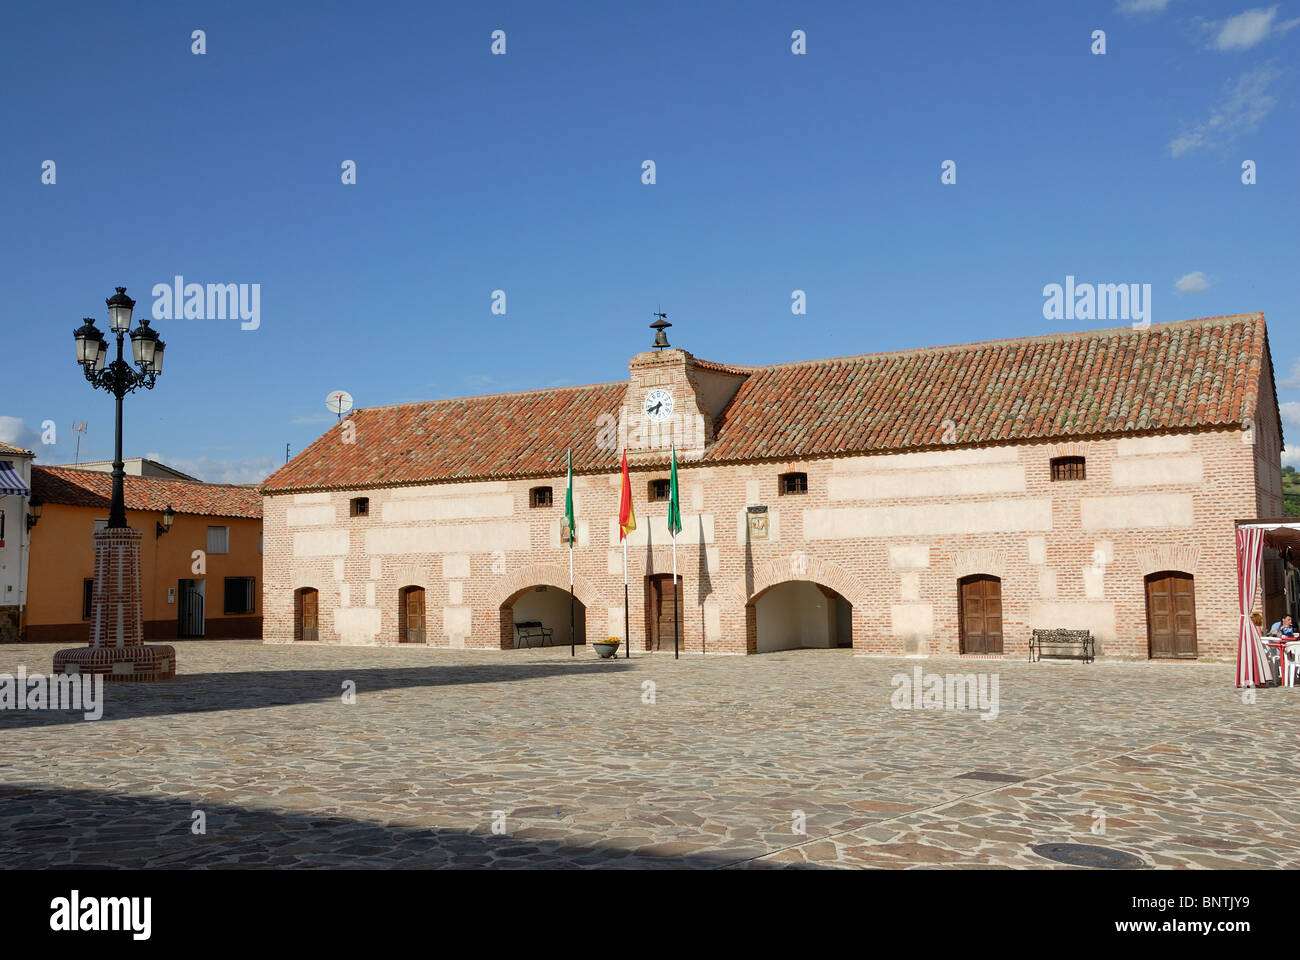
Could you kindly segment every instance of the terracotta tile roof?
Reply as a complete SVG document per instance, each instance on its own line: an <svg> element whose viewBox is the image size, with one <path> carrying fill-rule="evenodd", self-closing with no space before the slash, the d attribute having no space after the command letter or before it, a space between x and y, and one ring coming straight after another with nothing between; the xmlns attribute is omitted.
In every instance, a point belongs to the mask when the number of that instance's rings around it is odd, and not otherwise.
<svg viewBox="0 0 1300 960"><path fill-rule="evenodd" d="M1237 424L1255 416L1259 379L1267 354L1264 316L1258 313L1149 326L1007 340L771 366L750 375L716 423L717 439L703 458L709 462L937 447L944 446L945 421L951 421L957 445L965 445Z"/></svg>
<svg viewBox="0 0 1300 960"><path fill-rule="evenodd" d="M208 516L261 518L262 514L261 492L258 488L127 475L124 479L125 506L129 510L154 511L160 512L170 505L176 513ZM112 474L66 467L46 467L33 464L32 471L32 493L48 504L109 508L112 492Z"/></svg>
<svg viewBox="0 0 1300 960"><path fill-rule="evenodd" d="M693 358L692 362L695 367L708 371L736 375L747 375L762 368L705 361L698 358Z"/></svg>
<svg viewBox="0 0 1300 960"><path fill-rule="evenodd" d="M706 363L705 369L746 374L745 381L715 423L716 436L699 463L726 462L941 448L949 420L958 445L1073 438L1236 424L1255 416L1261 371L1272 373L1262 313L1158 324L1141 331L1129 327L755 367ZM618 457L595 447L597 415L618 412L627 384L615 383L354 410L355 444L343 444L335 427L265 481L266 492L392 485L425 481L558 475L564 471L564 449L572 443L575 470L617 470Z"/></svg>
<svg viewBox="0 0 1300 960"><path fill-rule="evenodd" d="M0 454L34 456L33 451L25 449L19 446L0 441Z"/></svg>
<svg viewBox="0 0 1300 960"><path fill-rule="evenodd" d="M564 472L566 447L572 445L575 471L609 467L612 455L596 446L600 413L617 414L627 384L616 383L432 401L353 410L348 416L355 429L355 443L344 443L340 427L333 427L265 481L262 488L268 491L400 484L433 479L443 480L554 474Z"/></svg>

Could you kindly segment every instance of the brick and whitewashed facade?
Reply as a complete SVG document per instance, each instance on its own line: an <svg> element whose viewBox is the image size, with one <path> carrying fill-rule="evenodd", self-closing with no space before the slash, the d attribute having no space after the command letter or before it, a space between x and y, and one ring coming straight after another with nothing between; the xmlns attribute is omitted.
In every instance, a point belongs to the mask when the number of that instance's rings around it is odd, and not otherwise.
<svg viewBox="0 0 1300 960"><path fill-rule="evenodd" d="M632 648L648 648L649 577L672 570L666 502L647 502L649 481L668 478L666 456L641 419L642 398L656 387L673 395L684 530L677 537L684 651L726 654L845 642L864 654L961 655L959 580L972 575L1000 578L1003 655L1023 657L1033 628L1076 627L1092 630L1102 658L1149 658L1146 576L1173 570L1193 579L1198 657L1229 659L1235 652L1237 621L1233 520L1281 514L1281 430L1262 315L755 368L706 363L677 348L637 354L625 383L359 410L267 481L264 491L264 637L270 643L300 639L301 591L316 590L321 643L398 644L405 616L401 590L423 587L426 643L435 647L514 648L515 605L542 586L561 591L565 601L557 632L567 638L568 548L562 542L565 447L574 447L577 532L574 593L584 607L587 638L624 635L622 556L618 538L619 454L627 443L638 527L628 540ZM1052 480L1052 459L1084 457L1085 480ZM779 477L805 472L807 492L782 493ZM766 538L751 535L750 509L766 507ZM530 490L551 486L551 505L531 506ZM779 609L763 601L790 582ZM365 515L352 516L356 498L368 498Z"/></svg>

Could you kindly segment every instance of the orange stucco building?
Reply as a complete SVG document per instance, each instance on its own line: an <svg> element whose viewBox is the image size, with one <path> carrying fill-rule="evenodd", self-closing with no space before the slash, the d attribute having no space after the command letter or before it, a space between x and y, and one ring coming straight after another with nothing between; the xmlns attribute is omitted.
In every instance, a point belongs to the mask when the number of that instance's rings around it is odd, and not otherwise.
<svg viewBox="0 0 1300 960"><path fill-rule="evenodd" d="M261 495L255 488L126 475L124 480L127 523L141 533L141 562L144 633L146 639L258 637L262 629ZM109 474L73 468L32 466L32 491L44 504L41 518L31 532L28 598L23 639L28 642L86 643L89 635L91 589L94 567L93 532L108 520L112 479ZM169 531L159 532L168 506L174 513Z"/></svg>

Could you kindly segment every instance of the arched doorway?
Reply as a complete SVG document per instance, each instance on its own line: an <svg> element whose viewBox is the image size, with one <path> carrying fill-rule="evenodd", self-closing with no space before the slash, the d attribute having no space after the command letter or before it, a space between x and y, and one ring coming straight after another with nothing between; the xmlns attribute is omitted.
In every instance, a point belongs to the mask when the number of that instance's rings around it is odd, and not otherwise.
<svg viewBox="0 0 1300 960"><path fill-rule="evenodd" d="M420 586L405 586L399 592L398 617L398 640L402 643L415 643L422 644L427 643L425 605L425 589Z"/></svg>
<svg viewBox="0 0 1300 960"><path fill-rule="evenodd" d="M1001 654L1003 650L1003 639L1001 593L1001 579L995 576L980 574L962 578L958 581L959 593L959 618L960 650L961 654Z"/></svg>
<svg viewBox="0 0 1300 960"><path fill-rule="evenodd" d="M527 587L513 593L500 606L502 645L506 649L542 646L568 646L570 642L570 592L555 585L541 584ZM573 604L574 644L586 644L586 606L575 598Z"/></svg>
<svg viewBox="0 0 1300 960"><path fill-rule="evenodd" d="M1153 659L1194 659L1198 656L1194 588L1194 579L1191 574L1166 570L1147 575L1145 581L1149 645L1149 656Z"/></svg>
<svg viewBox="0 0 1300 960"><path fill-rule="evenodd" d="M318 591L314 588L301 588L295 591L294 600L295 628L294 633L294 641L319 642L318 603Z"/></svg>
<svg viewBox="0 0 1300 960"><path fill-rule="evenodd" d="M852 605L845 597L829 587L807 580L792 580L773 585L754 597L746 607L746 614L751 623L758 653L792 649L852 647Z"/></svg>

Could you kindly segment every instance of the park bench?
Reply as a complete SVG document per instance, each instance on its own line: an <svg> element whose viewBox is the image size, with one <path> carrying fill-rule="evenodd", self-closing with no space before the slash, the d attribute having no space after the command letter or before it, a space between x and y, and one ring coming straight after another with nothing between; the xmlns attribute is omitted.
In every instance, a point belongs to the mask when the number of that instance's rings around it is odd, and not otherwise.
<svg viewBox="0 0 1300 960"><path fill-rule="evenodd" d="M515 623L517 636L516 647L531 647L533 639L537 641L538 646L547 646L553 637L553 630L544 626L540 621L527 621Z"/></svg>
<svg viewBox="0 0 1300 960"><path fill-rule="evenodd" d="M1060 629L1034 629L1029 644L1030 663L1044 658L1077 659L1087 662L1095 661L1095 641L1090 632L1086 630Z"/></svg>

